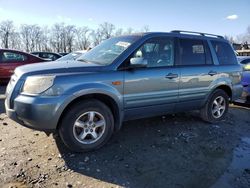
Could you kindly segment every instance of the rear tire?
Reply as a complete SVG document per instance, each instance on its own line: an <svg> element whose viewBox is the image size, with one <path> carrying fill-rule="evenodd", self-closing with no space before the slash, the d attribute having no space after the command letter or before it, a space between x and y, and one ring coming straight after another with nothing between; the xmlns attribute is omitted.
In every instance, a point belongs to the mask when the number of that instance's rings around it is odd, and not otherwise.
<svg viewBox="0 0 250 188"><path fill-rule="evenodd" d="M229 101L229 97L225 91L220 89L216 89L208 98L208 99L205 105L201 110L200 112L201 114L201 118L205 121L211 123L216 123L224 119L228 111Z"/></svg>
<svg viewBox="0 0 250 188"><path fill-rule="evenodd" d="M113 115L110 109L103 103L98 100L92 99L91 100L78 102L78 103L73 105L64 115L59 126L59 133L60 137L65 145L71 150L77 152L82 152L91 151L101 147L108 141L112 134L114 129L114 120Z"/></svg>

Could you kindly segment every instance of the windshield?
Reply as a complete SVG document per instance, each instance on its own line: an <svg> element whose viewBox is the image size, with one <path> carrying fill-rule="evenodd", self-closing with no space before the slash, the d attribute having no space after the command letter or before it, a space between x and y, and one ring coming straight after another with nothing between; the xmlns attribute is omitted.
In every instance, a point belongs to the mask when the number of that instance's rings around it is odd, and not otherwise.
<svg viewBox="0 0 250 188"><path fill-rule="evenodd" d="M57 61L64 61L75 60L83 54L87 52L82 51L82 52L77 51L79 52L73 52L66 55L56 60Z"/></svg>
<svg viewBox="0 0 250 188"><path fill-rule="evenodd" d="M81 56L76 60L80 61L89 62L98 64L103 65L108 65L110 64L123 52L134 42L138 39L138 36L124 36L120 37L117 37L109 39L104 41L100 44L85 54Z"/></svg>

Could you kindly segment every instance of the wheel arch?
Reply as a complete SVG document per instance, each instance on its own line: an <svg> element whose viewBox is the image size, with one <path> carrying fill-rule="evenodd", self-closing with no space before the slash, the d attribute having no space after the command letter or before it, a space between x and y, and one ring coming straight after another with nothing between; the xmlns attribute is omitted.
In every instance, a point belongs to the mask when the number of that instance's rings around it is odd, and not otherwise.
<svg viewBox="0 0 250 188"><path fill-rule="evenodd" d="M100 101L101 102L102 102L109 107L113 115L114 119L115 131L119 130L120 129L122 124L123 114L121 108L121 107L118 103L114 98L107 94L101 93L88 93L90 94L86 94L77 96L74 98L69 102L67 104L62 111L62 112L60 115L56 128L58 129L62 119L65 113L74 105L82 101L84 101L90 99L95 99Z"/></svg>
<svg viewBox="0 0 250 188"><path fill-rule="evenodd" d="M228 96L230 101L231 101L232 97L232 90L230 86L223 84L224 85L217 86L213 91L213 92L218 89L220 89L224 91L224 93L225 91Z"/></svg>

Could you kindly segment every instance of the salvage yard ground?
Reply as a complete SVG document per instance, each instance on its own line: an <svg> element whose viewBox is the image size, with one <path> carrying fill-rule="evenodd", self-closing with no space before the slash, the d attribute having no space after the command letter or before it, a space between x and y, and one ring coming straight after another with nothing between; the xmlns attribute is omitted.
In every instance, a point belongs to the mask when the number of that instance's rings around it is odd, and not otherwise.
<svg viewBox="0 0 250 188"><path fill-rule="evenodd" d="M95 152L83 153L73 153L65 148L56 135L47 136L43 133L23 127L7 118L4 112L4 95L5 87L0 87L0 187L89 187L158 187L194 188L199 187L250 187L250 108L231 105L227 119L220 123L211 125L202 121L196 112L171 115L125 122L120 132L116 133L107 145Z"/></svg>

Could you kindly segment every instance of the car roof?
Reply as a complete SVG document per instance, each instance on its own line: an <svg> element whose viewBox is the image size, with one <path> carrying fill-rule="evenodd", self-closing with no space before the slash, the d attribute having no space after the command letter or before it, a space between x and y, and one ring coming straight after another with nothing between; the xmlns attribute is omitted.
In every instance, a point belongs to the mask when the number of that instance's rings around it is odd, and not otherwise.
<svg viewBox="0 0 250 188"><path fill-rule="evenodd" d="M40 53L44 53L51 54L55 54L61 56L59 53L51 52L44 52L34 51L36 52L31 52L32 54L35 53L33 54Z"/></svg>

